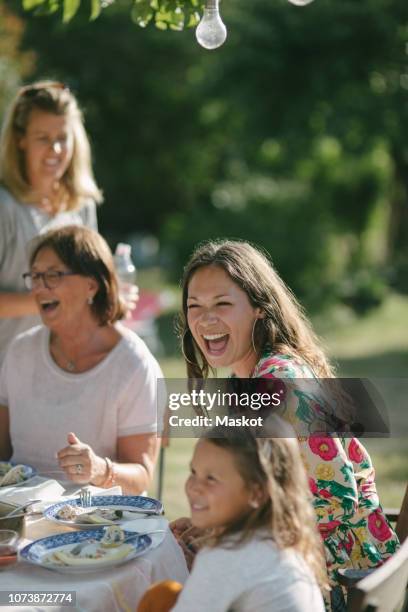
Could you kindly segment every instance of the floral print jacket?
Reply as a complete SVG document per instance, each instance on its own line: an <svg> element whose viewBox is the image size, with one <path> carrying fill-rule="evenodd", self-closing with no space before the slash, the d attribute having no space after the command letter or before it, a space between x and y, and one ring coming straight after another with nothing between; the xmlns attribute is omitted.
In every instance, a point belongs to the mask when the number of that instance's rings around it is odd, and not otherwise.
<svg viewBox="0 0 408 612"><path fill-rule="evenodd" d="M398 538L387 522L379 501L374 480L375 472L368 452L356 437L337 437L327 434L305 435L309 413L319 411L315 397L311 398L297 383L302 379L310 379L315 377L309 367L302 364L289 355L266 353L257 364L252 377L281 379L285 389L285 395L279 414L292 425L298 438L302 456L309 478L318 525L324 543L328 572L333 584L336 584L336 571L341 568L372 568L382 564L398 548Z"/></svg>

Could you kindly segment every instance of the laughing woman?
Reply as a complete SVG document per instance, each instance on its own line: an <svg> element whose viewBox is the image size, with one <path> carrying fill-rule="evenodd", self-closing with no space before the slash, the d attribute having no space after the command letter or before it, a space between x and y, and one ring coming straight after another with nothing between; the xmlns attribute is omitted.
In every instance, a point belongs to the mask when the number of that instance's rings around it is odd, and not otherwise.
<svg viewBox="0 0 408 612"><path fill-rule="evenodd" d="M97 232L81 226L68 226L49 232L37 242L30 259L30 271L24 274L25 281L39 310L44 325L32 329L17 337L10 345L0 374L0 458L33 465L42 473L60 477L77 483L108 487L115 483L122 486L124 492L136 494L146 490L151 481L158 451L157 422L157 379L162 376L159 366L142 340L117 322L124 314L118 291L118 284L109 247Z"/></svg>
<svg viewBox="0 0 408 612"><path fill-rule="evenodd" d="M356 438L331 435L310 435L309 423L321 414L326 399L306 394L297 386L296 379L333 378L333 370L300 306L265 256L248 243L235 241L208 242L198 248L186 266L183 279L182 341L188 376L192 379L207 378L210 368L228 368L238 378L271 378L285 392L280 414L293 425L297 434L314 501L315 514L324 544L328 571L333 585L331 607L337 610L344 609L343 593L335 581L339 568L371 568L382 564L395 550L398 544L397 537L388 525L380 505L374 480L374 469L366 449Z"/></svg>
<svg viewBox="0 0 408 612"><path fill-rule="evenodd" d="M9 109L2 127L0 143L0 366L4 357L7 346L15 336L40 322L34 298L25 288L22 275L27 268L27 252L30 241L40 234L59 226L73 224L84 225L96 229L96 204L103 198L94 180L91 163L90 147L83 123L82 115L77 102L71 91L61 83L53 81L40 81L20 88Z"/></svg>

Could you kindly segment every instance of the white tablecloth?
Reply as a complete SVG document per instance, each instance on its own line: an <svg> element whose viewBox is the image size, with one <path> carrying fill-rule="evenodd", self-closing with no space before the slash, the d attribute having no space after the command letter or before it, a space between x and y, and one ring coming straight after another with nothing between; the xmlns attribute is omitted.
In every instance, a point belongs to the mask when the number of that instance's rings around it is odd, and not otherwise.
<svg viewBox="0 0 408 612"><path fill-rule="evenodd" d="M83 575L62 574L23 562L12 568L0 571L0 591L76 591L76 607L71 607L34 605L30 606L0 606L0 612L15 612L19 609L23 612L68 612L72 610L79 612L134 612L141 597L150 584L157 581L169 579L185 583L188 572L183 554L169 529L161 545L142 556L126 564L111 569ZM40 519L41 532L48 527L57 527L44 519ZM38 524L33 526L38 532Z"/></svg>
<svg viewBox="0 0 408 612"><path fill-rule="evenodd" d="M65 487L55 480L49 479L39 476L35 476L24 486L14 486L2 487L0 490L0 500L8 503L19 504L23 504L32 499L39 499L44 501L56 499L65 494Z"/></svg>

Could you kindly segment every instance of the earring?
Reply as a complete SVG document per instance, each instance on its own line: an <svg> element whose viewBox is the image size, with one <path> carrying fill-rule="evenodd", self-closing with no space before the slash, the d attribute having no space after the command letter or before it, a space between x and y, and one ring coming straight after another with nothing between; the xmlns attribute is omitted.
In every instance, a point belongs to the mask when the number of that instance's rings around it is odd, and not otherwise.
<svg viewBox="0 0 408 612"><path fill-rule="evenodd" d="M94 301L94 300L93 296L89 296L87 300L88 305L92 305Z"/></svg>
<svg viewBox="0 0 408 612"><path fill-rule="evenodd" d="M254 509L258 509L259 507L259 502L256 500L251 500L249 503L250 507Z"/></svg>
<svg viewBox="0 0 408 612"><path fill-rule="evenodd" d="M181 343L181 351L186 362L187 362L194 366L197 365L197 364L188 359L185 353L184 346L184 341L186 334L191 330L187 329L186 330L183 335Z"/></svg>
<svg viewBox="0 0 408 612"><path fill-rule="evenodd" d="M256 324L259 319L257 317L254 321L252 329L251 339L252 343L253 350L255 354L257 354L257 350L255 345L254 336L255 328Z"/></svg>

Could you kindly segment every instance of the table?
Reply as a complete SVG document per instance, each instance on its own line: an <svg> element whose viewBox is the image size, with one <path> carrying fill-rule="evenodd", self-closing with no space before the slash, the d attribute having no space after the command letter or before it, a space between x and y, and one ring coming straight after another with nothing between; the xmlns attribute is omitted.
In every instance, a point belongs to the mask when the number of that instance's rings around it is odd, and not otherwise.
<svg viewBox="0 0 408 612"><path fill-rule="evenodd" d="M71 611L82 612L135 612L137 604L145 591L153 582L169 579L184 583L188 575L184 555L169 529L164 540L159 546L140 557L123 565L93 573L88 573L83 575L63 574L20 561L17 566L0 571L0 591L76 591L76 606L68 607L59 605L55 606L42 606L38 604L26 606L0 606L0 612L15 612L19 609L23 612L67 612ZM72 528L55 524L44 518L27 520L26 536L23 545L36 539L64 531L72 531Z"/></svg>

